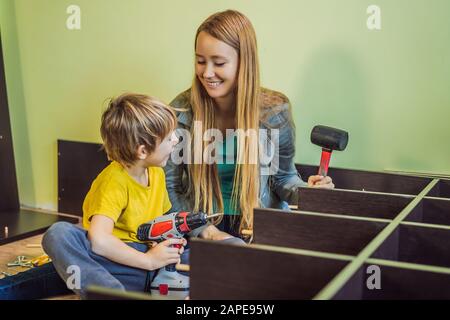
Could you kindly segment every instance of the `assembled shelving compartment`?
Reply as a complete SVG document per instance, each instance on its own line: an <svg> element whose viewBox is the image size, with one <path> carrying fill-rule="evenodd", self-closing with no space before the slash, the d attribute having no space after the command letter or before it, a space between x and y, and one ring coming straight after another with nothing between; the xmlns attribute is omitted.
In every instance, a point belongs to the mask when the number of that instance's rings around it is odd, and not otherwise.
<svg viewBox="0 0 450 320"><path fill-rule="evenodd" d="M418 264L450 268L450 227L445 228L414 225L400 224L379 247L371 257L376 258Z"/></svg>
<svg viewBox="0 0 450 320"><path fill-rule="evenodd" d="M254 209L254 236L253 243L260 244L293 248L307 250L354 256L358 254L387 224L386 222L369 221L354 219L347 219L331 216L325 216L296 213L287 213L286 211L274 209Z"/></svg>
<svg viewBox="0 0 450 320"><path fill-rule="evenodd" d="M368 192L360 192L345 190L334 190L307 188L299 188L299 195L298 210L305 211L362 217L393 220L414 198L413 196L383 194Z"/></svg>
<svg viewBox="0 0 450 320"><path fill-rule="evenodd" d="M432 180L432 178L396 174L383 172L379 172L338 168L334 168L330 167L328 173L329 176L333 178L333 182L336 188L341 189L389 193L413 195L418 195ZM316 175L318 171L318 167L309 165L296 164L296 169L305 181L310 175ZM450 189L445 189L445 192L450 191Z"/></svg>
<svg viewBox="0 0 450 320"><path fill-rule="evenodd" d="M450 226L450 199L441 199L429 198L425 197L412 211L406 218L406 221L422 223L428 224L445 225Z"/></svg>
<svg viewBox="0 0 450 320"><path fill-rule="evenodd" d="M348 261L306 255L299 253L294 249L288 249L280 247L254 245L246 246L226 245L216 241L192 240L191 247L190 263L191 267L190 276L190 298L194 300L213 299L211 300L281 299L286 300L311 299L334 277L347 265Z"/></svg>
<svg viewBox="0 0 450 320"><path fill-rule="evenodd" d="M450 198L450 180L446 179L440 179L438 183L436 185L427 195L427 196L434 197L446 198Z"/></svg>
<svg viewBox="0 0 450 320"><path fill-rule="evenodd" d="M450 299L450 273L413 269L398 266L384 265L379 261L369 262L363 264L357 271L332 298L336 300L401 300L426 299ZM380 281L379 290L373 286L374 282L370 277L373 273L373 269L368 268L375 265L379 267ZM367 281L371 284L369 287Z"/></svg>

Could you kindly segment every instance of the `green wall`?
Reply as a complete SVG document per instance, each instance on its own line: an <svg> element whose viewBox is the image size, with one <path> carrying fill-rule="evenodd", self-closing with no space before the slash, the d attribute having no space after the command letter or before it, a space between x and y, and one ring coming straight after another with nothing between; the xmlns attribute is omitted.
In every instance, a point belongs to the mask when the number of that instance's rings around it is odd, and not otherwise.
<svg viewBox="0 0 450 320"><path fill-rule="evenodd" d="M30 133L29 131L28 112L24 93L19 45L15 15L14 1L8 0L0 0L0 27L3 49L3 54L6 71L6 76L9 108L11 121L16 165L16 171L19 187L19 192L21 203L31 206L38 206L35 196L34 174L32 167L37 165L32 162L31 154L32 150L29 139Z"/></svg>
<svg viewBox="0 0 450 320"><path fill-rule="evenodd" d="M8 88L21 202L26 205L55 209L57 204L57 170L56 139L100 142L99 129L101 111L107 98L128 90L149 93L169 102L176 94L189 86L193 73L193 40L196 28L210 13L232 7L243 12L252 20L258 36L263 85L283 92L291 99L297 127L297 161L310 164L319 162L320 150L309 142L310 129L317 123L346 129L351 133L347 151L333 155L332 166L373 170L401 170L450 174L450 92L449 88L450 72L450 2L446 0L376 0L315 1L297 0L164 0L0 0L0 22L5 50ZM369 31L366 26L367 8L371 4L380 5L382 15L382 31ZM74 3L81 7L81 30L71 31L66 28L66 7Z"/></svg>

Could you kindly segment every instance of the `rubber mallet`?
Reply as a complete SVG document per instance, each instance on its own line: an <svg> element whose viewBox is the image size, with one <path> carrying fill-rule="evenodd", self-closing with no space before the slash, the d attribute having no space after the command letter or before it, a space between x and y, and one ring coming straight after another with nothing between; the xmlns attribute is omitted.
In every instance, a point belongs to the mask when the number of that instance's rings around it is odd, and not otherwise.
<svg viewBox="0 0 450 320"><path fill-rule="evenodd" d="M312 129L311 134L311 142L316 145L322 147L322 151L320 165L318 175L327 176L328 169L331 156L332 150L342 151L346 148L348 141L348 132L338 129L321 125L317 125Z"/></svg>

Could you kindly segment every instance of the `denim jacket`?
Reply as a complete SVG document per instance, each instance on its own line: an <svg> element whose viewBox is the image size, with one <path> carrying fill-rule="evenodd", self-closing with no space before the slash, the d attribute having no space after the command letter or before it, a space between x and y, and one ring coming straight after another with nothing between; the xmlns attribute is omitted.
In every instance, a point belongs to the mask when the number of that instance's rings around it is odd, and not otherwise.
<svg viewBox="0 0 450 320"><path fill-rule="evenodd" d="M307 182L304 182L296 169L294 161L295 151L295 129L292 125L289 102L288 101L268 109L277 110L260 122L260 129L279 129L278 133L279 146L277 155L279 159L276 172L273 174L268 172L267 167L271 164L260 165L260 180L259 199L260 207L267 208L277 208L288 209L288 203L297 203L298 199L297 187L306 186ZM190 211L194 208L193 199L187 194L188 186L187 164L175 165L171 159L169 159L165 168L166 178L166 184L172 206L172 211ZM176 97L170 104L173 108L187 109L187 111L177 111L178 123L178 128L190 130L192 123L192 109L190 103L190 90L187 90ZM270 141L264 141L259 145L265 148ZM275 92L265 89L266 94ZM180 150L175 148L174 152L179 152ZM195 236L202 230L192 234Z"/></svg>

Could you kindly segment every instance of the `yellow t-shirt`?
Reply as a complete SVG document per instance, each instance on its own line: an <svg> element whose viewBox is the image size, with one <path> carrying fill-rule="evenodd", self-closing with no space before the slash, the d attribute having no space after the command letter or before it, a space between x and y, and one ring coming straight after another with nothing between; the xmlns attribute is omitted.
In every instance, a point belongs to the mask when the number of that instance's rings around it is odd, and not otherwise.
<svg viewBox="0 0 450 320"><path fill-rule="evenodd" d="M109 217L115 222L114 226L113 235L126 242L140 242L136 236L137 229L140 225L166 213L171 207L171 205L166 188L164 170L159 167L148 167L149 186L146 187L140 184L131 177L122 165L114 161L97 176L83 202L83 226L88 230L91 218L95 215L101 215Z"/></svg>

